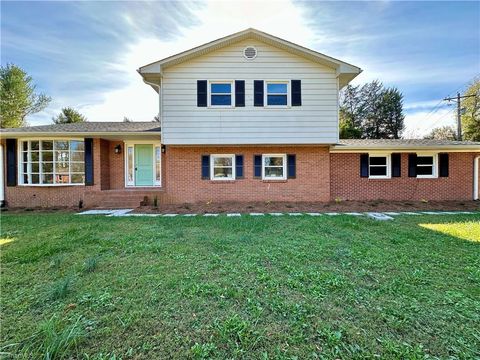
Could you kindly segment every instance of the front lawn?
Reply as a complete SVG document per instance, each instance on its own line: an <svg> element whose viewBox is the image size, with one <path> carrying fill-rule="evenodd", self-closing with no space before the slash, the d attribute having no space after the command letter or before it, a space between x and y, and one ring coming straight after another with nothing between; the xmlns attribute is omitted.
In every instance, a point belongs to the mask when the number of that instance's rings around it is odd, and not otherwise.
<svg viewBox="0 0 480 360"><path fill-rule="evenodd" d="M427 357L480 358L480 215L400 216L389 222L379 222L362 217L345 216L329 217L289 216L194 218L113 218L56 213L27 213L1 215L1 329L0 350L5 357L16 355L26 358L139 359L170 358L326 359L377 358L417 359Z"/></svg>

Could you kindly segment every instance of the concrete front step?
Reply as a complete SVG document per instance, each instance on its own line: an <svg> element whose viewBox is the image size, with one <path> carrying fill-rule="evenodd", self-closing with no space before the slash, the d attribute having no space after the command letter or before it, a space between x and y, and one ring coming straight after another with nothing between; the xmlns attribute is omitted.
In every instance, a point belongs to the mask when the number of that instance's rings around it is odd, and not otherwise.
<svg viewBox="0 0 480 360"><path fill-rule="evenodd" d="M156 197L159 204L161 203L161 200L164 195L164 192L156 190L157 191L149 190L132 190L116 190L94 191L85 194L84 205L88 207L117 208L136 207L140 206L146 197L149 205L151 205Z"/></svg>

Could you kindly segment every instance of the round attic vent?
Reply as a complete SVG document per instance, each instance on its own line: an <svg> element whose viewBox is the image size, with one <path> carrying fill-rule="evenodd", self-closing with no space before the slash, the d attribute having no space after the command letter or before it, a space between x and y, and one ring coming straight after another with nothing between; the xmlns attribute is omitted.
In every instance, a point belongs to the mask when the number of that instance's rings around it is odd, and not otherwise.
<svg viewBox="0 0 480 360"><path fill-rule="evenodd" d="M257 51L255 47L249 46L245 48L243 52L245 58L251 60L255 59L257 55Z"/></svg>

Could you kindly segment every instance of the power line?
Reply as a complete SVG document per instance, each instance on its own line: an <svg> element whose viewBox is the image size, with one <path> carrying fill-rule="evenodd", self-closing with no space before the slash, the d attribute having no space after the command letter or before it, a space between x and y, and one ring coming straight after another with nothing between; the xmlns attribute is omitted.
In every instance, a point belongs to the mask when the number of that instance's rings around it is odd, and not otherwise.
<svg viewBox="0 0 480 360"><path fill-rule="evenodd" d="M459 91L456 97L449 97L444 99L444 101L449 101L455 100L457 104L457 140L461 141L462 140L462 136L461 115L461 99L465 98L476 97L477 95L478 94L465 95L461 96Z"/></svg>

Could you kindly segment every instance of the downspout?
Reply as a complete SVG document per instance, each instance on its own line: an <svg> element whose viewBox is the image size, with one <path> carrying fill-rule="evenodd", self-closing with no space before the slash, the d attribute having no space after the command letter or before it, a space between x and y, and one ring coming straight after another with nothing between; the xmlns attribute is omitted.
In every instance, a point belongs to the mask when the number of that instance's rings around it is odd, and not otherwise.
<svg viewBox="0 0 480 360"><path fill-rule="evenodd" d="M474 158L474 172L473 187L474 185L473 194L473 200L479 200L479 174L480 168L479 170L480 164L480 155Z"/></svg>

